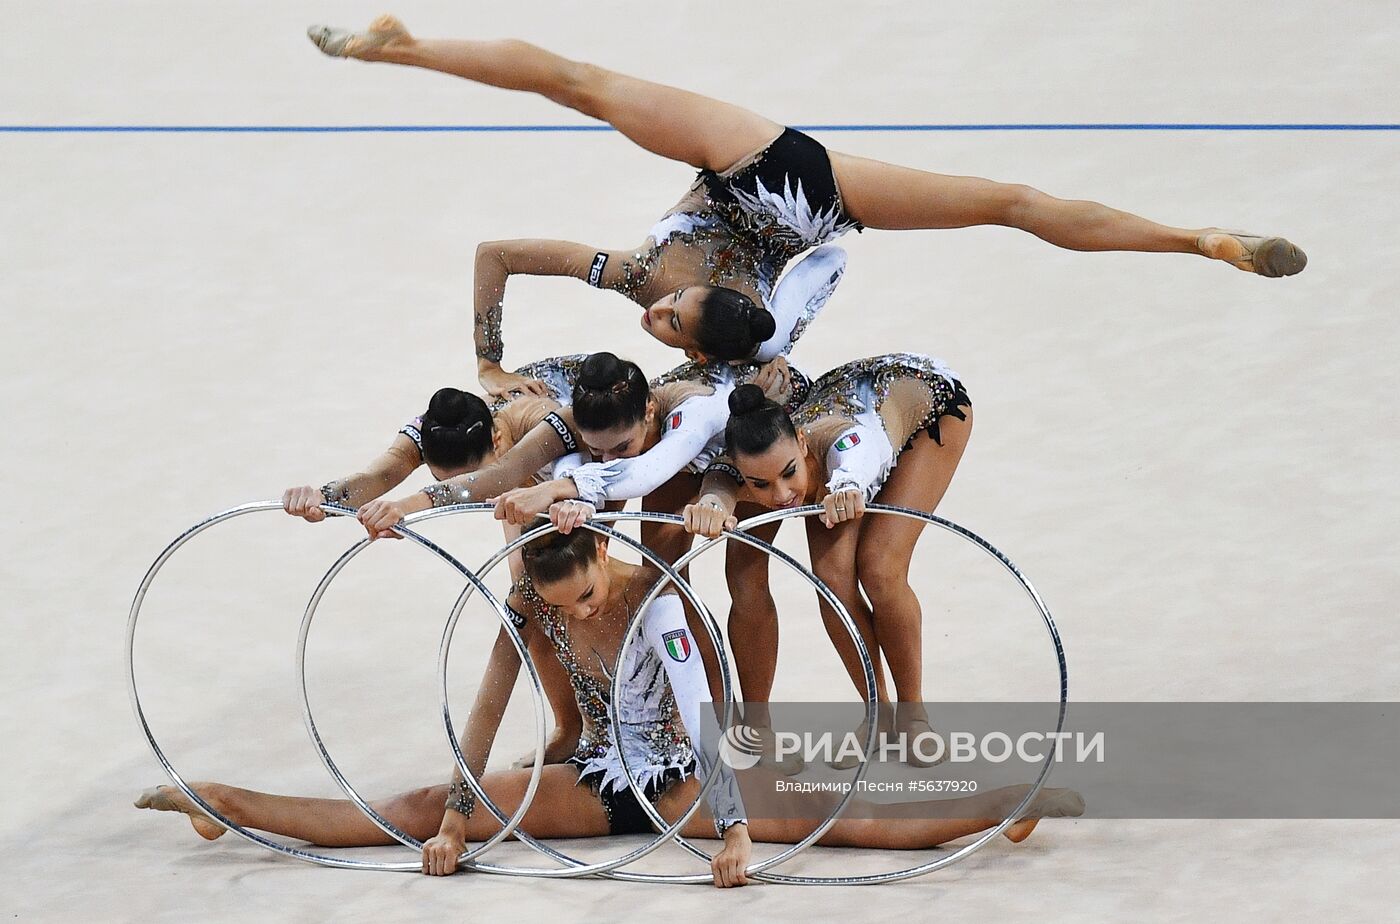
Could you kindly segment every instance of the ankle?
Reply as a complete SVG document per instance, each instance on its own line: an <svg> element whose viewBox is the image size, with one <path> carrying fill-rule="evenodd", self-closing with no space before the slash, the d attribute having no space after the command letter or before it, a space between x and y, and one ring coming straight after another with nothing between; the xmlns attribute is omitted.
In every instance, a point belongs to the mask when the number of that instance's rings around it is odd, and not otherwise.
<svg viewBox="0 0 1400 924"><path fill-rule="evenodd" d="M417 41L408 35L403 37L392 39L384 45L366 49L353 55L358 59L369 62L390 63L406 65L415 65L420 63Z"/></svg>
<svg viewBox="0 0 1400 924"><path fill-rule="evenodd" d="M237 824L241 824L238 816L238 805L232 788L218 783L201 783L191 785L195 792L206 802L219 813Z"/></svg>

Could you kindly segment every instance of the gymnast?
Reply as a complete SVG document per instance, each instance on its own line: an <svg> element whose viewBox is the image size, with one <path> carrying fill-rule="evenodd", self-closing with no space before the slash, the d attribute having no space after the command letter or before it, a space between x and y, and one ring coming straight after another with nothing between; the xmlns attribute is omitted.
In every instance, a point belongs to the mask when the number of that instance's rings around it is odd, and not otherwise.
<svg viewBox="0 0 1400 924"><path fill-rule="evenodd" d="M450 387L440 389L431 397L427 411L402 426L388 448L359 472L329 482L318 489L308 485L289 488L283 493L283 506L288 513L316 523L326 519L319 505L329 503L355 507L381 496L407 479L419 466L426 465L434 479L441 481L476 470L500 457L549 414L570 403L578 372L586 356L581 354L544 359L524 367L536 381L547 383L546 395L516 395L497 400L490 406L475 394Z"/></svg>
<svg viewBox="0 0 1400 924"><path fill-rule="evenodd" d="M673 822L693 800L715 759L691 743L704 709L711 708L703 669L695 657L681 602L672 587L662 593L645 611L641 637L628 652L620 732L610 723L611 670L633 613L660 575L654 570L608 558L604 542L586 529L567 535L553 534L535 539L524 550L524 573L506 600L521 634L545 637L568 675L586 726L568 763L546 766L520 828L541 839L651 833L653 827L630 788L617 748L626 747L629 766L661 817ZM395 843L349 801L272 795L216 783L194 783L195 791L228 819L241 826L334 847L382 845ZM455 768L451 784L421 788L373 804L377 812L423 843L422 872L431 875L451 875L468 842L485 840L500 827L488 813L475 811L475 797ZM1024 785L939 803L939 818L916 819L842 818L819 839L822 845L894 849L927 848L997 826L1025 795ZM723 845L712 861L714 884L721 888L746 885L752 840L794 844L813 829L811 820L747 818L735 777L722 762L707 804L713 824L699 812L680 831L685 838L721 838ZM461 740L468 764L498 808L512 814L521 804L531 773L525 769L485 772L486 763L521 664L513 645L496 643ZM1073 790L1046 788L1004 834L1015 843L1027 838L1041 817L1079 816L1085 804ZM138 808L184 812L202 838L217 839L224 831L175 787L158 786L139 795ZM854 799L849 813L857 815L862 803Z"/></svg>
<svg viewBox="0 0 1400 924"><path fill-rule="evenodd" d="M519 40L419 40L392 16L380 16L363 33L312 25L307 35L327 55L416 66L507 89L529 91L609 124L643 149L699 168L699 176L682 200L657 223L639 247L619 251L553 240L494 241L478 247L475 272L475 339L481 383L492 394L545 387L525 374L504 372L501 324L505 283L511 274L567 276L622 293L645 308L640 323L650 335L693 356L724 360L751 358L771 333L763 316L778 276L790 259L851 229L937 229L996 224L1021 229L1066 249L1193 253L1271 278L1299 273L1307 265L1304 252L1286 239L1219 230L1171 228L1094 202L1061 200L1029 187L970 177L941 175L828 150L812 138L738 106L567 59Z"/></svg>
<svg viewBox="0 0 1400 924"><path fill-rule="evenodd" d="M685 509L686 529L711 537L736 523L735 508L740 497L769 510L821 503L825 511L806 522L812 571L841 599L861 633L875 669L880 701L889 701L881 659L888 662L898 701L893 720L896 731L914 736L930 732L923 708L921 606L908 580L911 557L924 522L891 515L862 520L867 501L933 512L944 495L968 442L972 426L971 402L960 380L940 360L902 352L855 361L820 376L802 406L793 415L750 386L738 388L729 397L730 416L725 430L726 455L707 470L700 500ZM745 643L733 647L746 709L745 722L765 736L771 735L762 706L770 697L778 648L777 612L771 607L731 610L728 635ZM822 618L850 676L864 690L864 665L834 611L822 600ZM771 542L779 523L752 528L751 534ZM926 765L912 753L908 762Z"/></svg>
<svg viewBox="0 0 1400 924"><path fill-rule="evenodd" d="M660 489L681 482L685 491L668 490L667 495L679 498L670 512L677 513L698 495L699 479L709 461L722 450L728 395L744 376L764 381L774 396L788 398L793 383L808 384L800 378L774 374L771 366L710 364L685 366L651 384L636 365L605 352L590 355L581 368L570 406L550 415L492 465L431 485L402 499L370 501L359 508L358 517L372 537L388 537L404 516L436 506L495 501L497 518L522 526L560 502L571 509L570 520L605 504L650 497ZM657 524L643 524L643 541L655 551L667 550L677 558L676 535L686 544L690 537L677 525L665 534ZM528 473L552 464L555 478L521 489Z"/></svg>

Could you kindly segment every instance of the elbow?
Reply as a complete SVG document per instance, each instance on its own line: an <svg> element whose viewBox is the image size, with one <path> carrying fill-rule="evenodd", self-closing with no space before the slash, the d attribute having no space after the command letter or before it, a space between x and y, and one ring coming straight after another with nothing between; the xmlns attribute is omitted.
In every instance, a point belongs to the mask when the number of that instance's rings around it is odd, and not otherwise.
<svg viewBox="0 0 1400 924"><path fill-rule="evenodd" d="M475 260L477 265L494 262L504 266L508 241L496 240L498 241L486 241L478 244L475 251Z"/></svg>

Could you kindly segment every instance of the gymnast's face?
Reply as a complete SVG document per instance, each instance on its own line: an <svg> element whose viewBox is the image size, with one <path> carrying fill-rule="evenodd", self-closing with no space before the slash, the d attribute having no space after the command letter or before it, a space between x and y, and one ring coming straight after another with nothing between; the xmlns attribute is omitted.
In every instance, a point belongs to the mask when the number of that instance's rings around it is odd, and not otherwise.
<svg viewBox="0 0 1400 924"><path fill-rule="evenodd" d="M706 291L706 286L686 286L657 301L643 313L641 324L644 330L666 345L684 350L688 358L703 362L706 357L700 348L697 336L701 322L702 305Z"/></svg>
<svg viewBox="0 0 1400 924"><path fill-rule="evenodd" d="M606 548L599 536L596 559L576 568L556 581L545 583L535 581L535 590L545 602L558 608L566 617L585 620L595 618L602 610L608 598L610 587L610 578L606 563Z"/></svg>
<svg viewBox="0 0 1400 924"><path fill-rule="evenodd" d="M595 457L607 461L623 458L633 458L642 454L646 449L655 419L655 403L649 398L643 418L629 424L623 424L604 430L591 430L580 427L580 434L586 447Z"/></svg>
<svg viewBox="0 0 1400 924"><path fill-rule="evenodd" d="M762 453L736 456L735 461L754 500L761 505L773 509L780 509L798 506L807 500L811 480L807 462L808 445L805 434L799 431L795 437L783 435Z"/></svg>

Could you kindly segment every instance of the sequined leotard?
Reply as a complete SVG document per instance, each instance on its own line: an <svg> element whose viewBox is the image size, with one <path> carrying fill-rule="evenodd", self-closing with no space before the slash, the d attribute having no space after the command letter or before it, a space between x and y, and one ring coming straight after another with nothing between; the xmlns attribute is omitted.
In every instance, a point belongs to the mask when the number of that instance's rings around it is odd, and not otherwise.
<svg viewBox="0 0 1400 924"><path fill-rule="evenodd" d="M639 809L628 805L631 795L618 747L626 749L627 765L653 802L673 783L698 770L701 777L708 773L713 757L695 749L686 729L698 729L710 696L704 667L691 639L680 599L675 593L663 593L647 608L640 636L629 649L624 668L623 700L617 706L622 732L616 735L608 710L618 649L626 624L659 576L653 570L632 566L622 591L623 606L591 618L587 641L571 630L570 619L540 598L527 574L520 578L512 595L512 607L517 603L517 626L524 628L532 618L549 639L570 678L584 726L572 763L580 770L580 782L589 784L602 800L616 834L650 829ZM723 766L707 797L718 828L744 820L743 804L733 775Z"/></svg>
<svg viewBox="0 0 1400 924"><path fill-rule="evenodd" d="M845 251L827 242L859 225L845 212L826 151L816 140L788 128L780 137L721 173L703 170L683 199L653 226L644 245L635 251L600 251L563 241L495 242L478 255L475 323L477 357L499 364L504 354L502 327L505 282L512 273L571 276L619 293L646 307L687 285L706 284L734 288L766 307L775 316L776 334L761 345L753 358L766 362L787 352L816 315L845 270ZM815 246L816 250L778 279L793 258Z"/></svg>
<svg viewBox="0 0 1400 924"><path fill-rule="evenodd" d="M737 386L750 382L761 368L755 363L686 363L651 382L662 432L657 444L637 457L590 463L579 456L556 464L553 476L573 480L579 498L600 508L608 501L623 501L648 495L682 470L701 476L724 451L724 431L728 418L728 397ZM812 383L794 365L788 405L796 409L808 392ZM681 385L680 402L665 397Z"/></svg>
<svg viewBox="0 0 1400 924"><path fill-rule="evenodd" d="M721 452L729 391L754 379L761 367L757 362L704 364L691 362L675 368L650 383L661 433L656 444L640 456L597 464L586 452L577 427L567 409L545 416L536 428L494 464L472 474L425 488L434 506L484 501L522 484L528 473L553 465L552 478L573 478L580 498L600 507L606 502L644 497L684 469L700 475ZM824 284L804 284L802 289L814 310L820 310L836 283L828 277ZM795 407L810 389L810 381L796 366L789 366L793 374L788 404Z"/></svg>
<svg viewBox="0 0 1400 924"><path fill-rule="evenodd" d="M920 354L895 353L854 361L827 372L814 383L809 397L792 417L794 425L805 431L813 451L826 462L828 492L855 487L863 492L867 501L873 501L902 453L921 430L940 443L939 420L944 415L967 419L962 409L972 404L958 376L940 360Z"/></svg>

